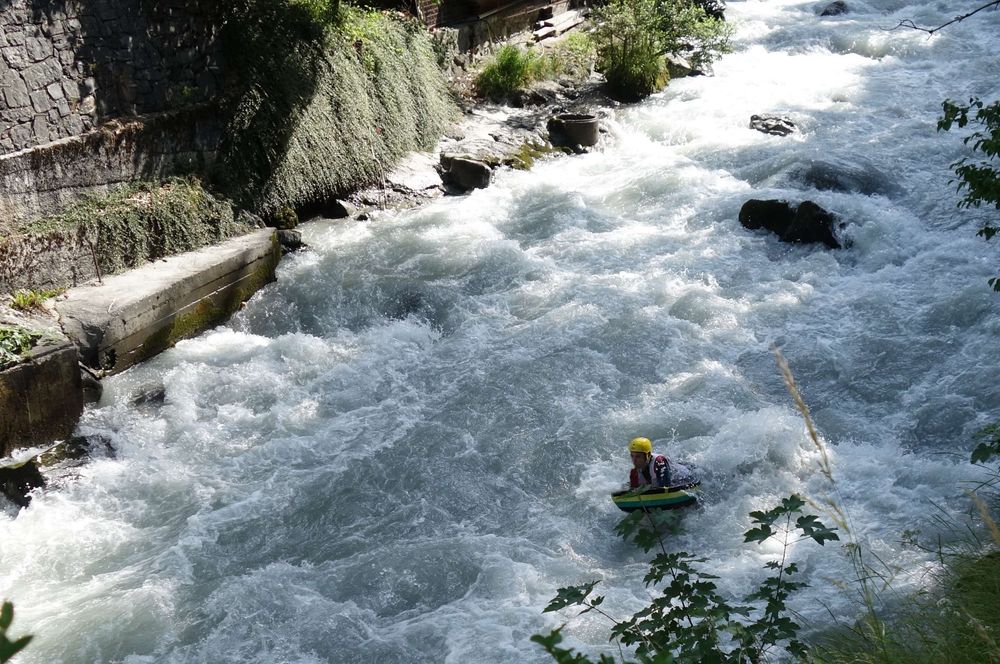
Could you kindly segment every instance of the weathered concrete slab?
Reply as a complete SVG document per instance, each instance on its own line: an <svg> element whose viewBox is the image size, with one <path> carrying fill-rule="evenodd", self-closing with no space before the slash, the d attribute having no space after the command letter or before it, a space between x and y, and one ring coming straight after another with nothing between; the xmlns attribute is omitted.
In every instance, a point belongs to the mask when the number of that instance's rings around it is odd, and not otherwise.
<svg viewBox="0 0 1000 664"><path fill-rule="evenodd" d="M70 437L83 409L82 394L76 347L69 340L48 336L30 351L26 360L0 372L0 457L9 456L14 449L29 446L38 446Z"/></svg>
<svg viewBox="0 0 1000 664"><path fill-rule="evenodd" d="M224 321L255 292L274 279L274 273L281 256L281 249L273 229L262 229L219 245L171 257L120 275L105 278L103 285L88 285L72 289L55 305L64 331L79 347L81 361L90 367L109 373L117 373L170 347L181 339L195 335Z"/></svg>

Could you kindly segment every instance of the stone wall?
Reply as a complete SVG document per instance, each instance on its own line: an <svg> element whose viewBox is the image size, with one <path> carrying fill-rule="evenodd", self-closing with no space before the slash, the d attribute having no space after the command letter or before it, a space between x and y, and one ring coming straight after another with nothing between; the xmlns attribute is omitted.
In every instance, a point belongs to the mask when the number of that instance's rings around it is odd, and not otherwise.
<svg viewBox="0 0 1000 664"><path fill-rule="evenodd" d="M6 0L0 4L0 154L7 154L86 132L110 118L164 112L214 99L221 86L221 50L212 10L215 3L192 0Z"/></svg>

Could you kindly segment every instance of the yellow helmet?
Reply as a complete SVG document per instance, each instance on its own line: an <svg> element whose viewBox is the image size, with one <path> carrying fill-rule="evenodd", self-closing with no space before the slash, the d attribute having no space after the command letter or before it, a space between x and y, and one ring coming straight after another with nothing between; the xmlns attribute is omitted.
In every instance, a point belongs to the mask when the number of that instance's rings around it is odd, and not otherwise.
<svg viewBox="0 0 1000 664"><path fill-rule="evenodd" d="M641 452L647 454L651 454L652 450L652 443L649 438L641 437L636 437L630 441L628 448L630 452Z"/></svg>

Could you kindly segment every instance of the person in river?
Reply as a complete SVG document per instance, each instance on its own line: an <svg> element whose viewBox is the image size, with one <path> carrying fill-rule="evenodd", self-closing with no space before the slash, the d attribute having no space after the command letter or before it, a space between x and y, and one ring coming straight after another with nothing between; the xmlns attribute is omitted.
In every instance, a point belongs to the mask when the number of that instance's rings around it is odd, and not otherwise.
<svg viewBox="0 0 1000 664"><path fill-rule="evenodd" d="M669 487L677 484L685 478L691 475L691 471L683 465L673 462L666 456L653 453L651 440L644 437L636 437L631 440L628 446L633 466L630 472L629 484L630 488L635 489L648 485L654 487Z"/></svg>

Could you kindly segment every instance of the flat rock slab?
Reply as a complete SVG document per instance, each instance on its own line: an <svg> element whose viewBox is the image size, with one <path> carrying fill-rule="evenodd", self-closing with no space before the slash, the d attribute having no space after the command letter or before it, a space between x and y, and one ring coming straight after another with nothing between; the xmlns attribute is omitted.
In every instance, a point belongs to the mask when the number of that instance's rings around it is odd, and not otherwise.
<svg viewBox="0 0 1000 664"><path fill-rule="evenodd" d="M104 278L104 283L73 288L55 305L63 330L78 346L81 361L92 368L109 374L121 371L170 347L181 339L195 335L224 321L261 287L274 280L274 273L281 256L281 249L273 229L262 229L215 246L170 257L122 274Z"/></svg>

